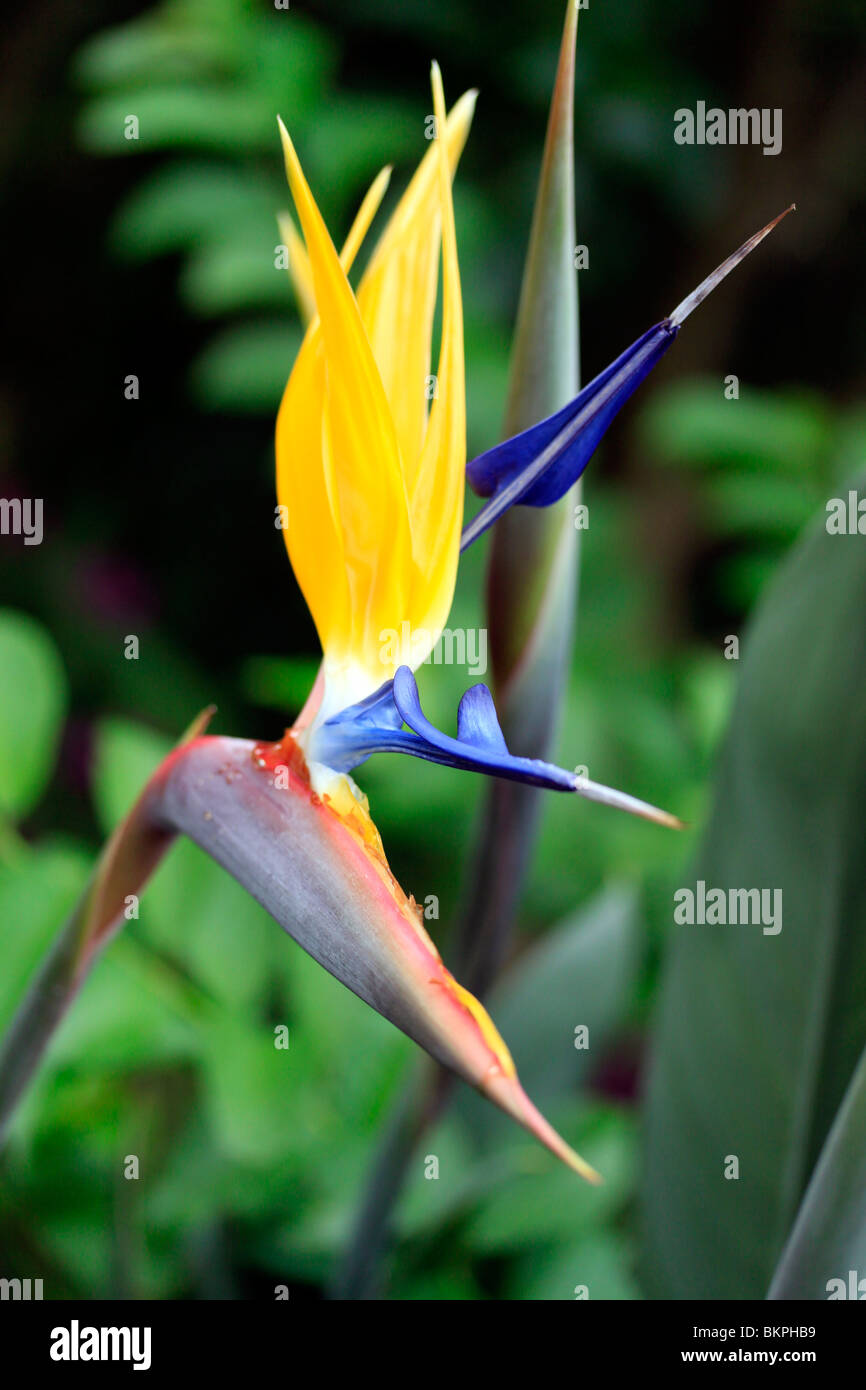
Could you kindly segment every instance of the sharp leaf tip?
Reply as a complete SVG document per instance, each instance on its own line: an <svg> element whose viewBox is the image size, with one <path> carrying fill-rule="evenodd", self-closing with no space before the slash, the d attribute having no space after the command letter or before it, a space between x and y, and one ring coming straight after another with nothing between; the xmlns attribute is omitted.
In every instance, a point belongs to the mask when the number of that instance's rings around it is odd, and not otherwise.
<svg viewBox="0 0 866 1390"><path fill-rule="evenodd" d="M751 236L733 253L724 261L690 294L673 310L669 317L670 324L674 327L679 327L685 320L732 271L746 258L789 212L796 209L796 204L792 203L762 228Z"/></svg>

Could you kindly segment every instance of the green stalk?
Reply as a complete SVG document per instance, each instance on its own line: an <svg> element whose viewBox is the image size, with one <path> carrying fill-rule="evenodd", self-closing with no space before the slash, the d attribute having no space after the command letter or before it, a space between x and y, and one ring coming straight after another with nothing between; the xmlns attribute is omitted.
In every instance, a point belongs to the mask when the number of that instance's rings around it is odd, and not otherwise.
<svg viewBox="0 0 866 1390"><path fill-rule="evenodd" d="M488 564L487 593L489 640L498 713L508 746L517 754L542 759L550 755L569 666L577 590L578 536L573 513L579 496L579 485L551 508L515 507L494 526ZM517 320L504 429L506 439L557 411L579 391L579 341L577 279L574 264L575 230L573 159L573 101L577 6L569 0ZM494 979L508 944L537 832L540 801L538 789L496 780L487 789L480 825L475 870L457 928L455 971L469 989L482 994Z"/></svg>

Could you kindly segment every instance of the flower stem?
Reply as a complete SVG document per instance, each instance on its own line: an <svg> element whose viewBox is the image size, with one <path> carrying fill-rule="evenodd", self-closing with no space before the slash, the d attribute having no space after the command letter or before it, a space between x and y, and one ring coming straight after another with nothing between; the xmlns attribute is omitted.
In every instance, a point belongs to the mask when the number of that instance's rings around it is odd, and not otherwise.
<svg viewBox="0 0 866 1390"><path fill-rule="evenodd" d="M41 966L13 1020L0 1049L0 1147L4 1141L18 1102L37 1067L48 1044L77 990L75 965L79 957L83 915L89 896L88 892L78 904Z"/></svg>

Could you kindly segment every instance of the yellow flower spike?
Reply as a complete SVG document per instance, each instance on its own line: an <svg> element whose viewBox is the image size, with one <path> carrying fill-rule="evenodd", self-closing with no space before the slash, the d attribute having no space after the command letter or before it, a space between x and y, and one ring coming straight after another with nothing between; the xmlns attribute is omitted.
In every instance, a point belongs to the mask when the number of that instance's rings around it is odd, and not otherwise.
<svg viewBox="0 0 866 1390"><path fill-rule="evenodd" d="M348 273L352 266L369 228L379 208L390 181L393 166L384 167L379 173L365 196L354 220L340 257L344 270Z"/></svg>
<svg viewBox="0 0 866 1390"><path fill-rule="evenodd" d="M325 360L319 342L318 320L310 329L299 353L278 413L276 435L277 493L280 504L288 510L284 535L292 566L313 618L324 650L348 622L348 589L343 561L342 539L331 509L322 460L323 418L325 390Z"/></svg>
<svg viewBox="0 0 866 1390"><path fill-rule="evenodd" d="M322 462L329 515L311 516L312 532L304 541L313 546L313 571L301 577L292 550L291 500L287 535L292 560L316 621L325 654L325 680L340 701L368 693L388 674L379 664L380 630L404 619L408 603L410 540L408 507L395 429L380 377L349 282L303 174L290 138L281 123L286 169L310 260L324 356L322 373L314 362L308 381L314 391L291 416L285 399L283 413L292 428L301 423L301 437L292 442L291 489L298 485L298 475ZM348 592L346 605L333 605L332 578L325 572L343 564Z"/></svg>
<svg viewBox="0 0 866 1390"><path fill-rule="evenodd" d="M308 187L289 135L280 124L289 182L306 243L306 252L290 251L295 279L312 288L317 311L288 383L277 422L278 497L288 512L286 541L293 567L317 626L325 655L325 693L320 718L375 690L407 658L417 666L437 640L451 604L458 555L465 458L465 414L461 302L450 181L468 132L476 94L468 93L446 119L440 72L434 65L433 82L437 135L375 250L356 299L345 275L383 195L388 174L384 170L364 200L341 258L337 254ZM443 328L436 391L428 420L426 391L438 275L440 228L443 251ZM414 639L423 630L428 640L397 652L384 634L403 633L405 623Z"/></svg>
<svg viewBox="0 0 866 1390"><path fill-rule="evenodd" d="M341 538L336 529L322 455L324 404L324 360L309 257L288 213L282 215L279 222L290 257L290 273L300 300L309 297L309 315L316 321L309 327L284 396L277 423L277 490L280 501L289 507L289 530L285 533L292 564L318 626L324 648L325 634L347 621L348 595ZM340 256L344 271L348 272L391 179L389 166L378 174L363 201ZM298 467L298 459L305 460L306 466Z"/></svg>
<svg viewBox="0 0 866 1390"><path fill-rule="evenodd" d="M411 492L411 481L418 470L427 427L426 379L430 370L431 345L439 264L439 242L442 208L439 180L443 141L433 140L373 253L358 290L358 302L395 419ZM440 108L436 114L437 136L445 132L444 149L452 178L471 126L477 94L470 90L455 105L446 122Z"/></svg>
<svg viewBox="0 0 866 1390"><path fill-rule="evenodd" d="M311 268L304 243L289 213L283 211L277 218L279 229L288 253L288 269L304 323L309 324L317 315ZM364 198L340 254L340 260L344 270L348 274L379 207L389 184L392 167L387 165L380 171Z"/></svg>
<svg viewBox="0 0 866 1390"><path fill-rule="evenodd" d="M444 140L439 140L438 189L441 206L443 281L442 335L437 381L419 466L414 476L407 480L413 524L413 556L415 563L411 610L422 615L418 624L432 636L431 647L446 623L454 592L462 526L466 449L465 380L462 303L449 169ZM437 130L445 130L445 110L440 69L435 62L431 70Z"/></svg>
<svg viewBox="0 0 866 1390"><path fill-rule="evenodd" d="M295 294L302 319L308 325L315 317L316 309L311 270L303 241L299 234L291 217L286 211L277 216L280 234L288 254L288 272Z"/></svg>

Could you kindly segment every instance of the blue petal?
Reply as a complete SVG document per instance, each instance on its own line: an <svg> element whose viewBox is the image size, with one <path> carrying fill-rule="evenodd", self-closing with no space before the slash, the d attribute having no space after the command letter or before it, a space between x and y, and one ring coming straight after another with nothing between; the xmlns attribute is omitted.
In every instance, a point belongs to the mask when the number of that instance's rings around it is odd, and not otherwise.
<svg viewBox="0 0 866 1390"><path fill-rule="evenodd" d="M452 767L482 772L535 785L570 791L576 790L577 776L543 761L512 756L508 751L498 721L489 689L482 684L473 687L462 697L458 719L458 735L456 739L442 733L426 719L421 708L417 685L411 671L406 666L399 668L394 678L394 703L403 720L418 737L426 750L417 755L445 762Z"/></svg>
<svg viewBox="0 0 866 1390"><path fill-rule="evenodd" d="M547 762L510 755L500 727L490 691L484 684L473 685L462 697L458 711L458 731L456 739L441 732L424 716L415 679L410 669L402 665L393 678L372 695L328 720L315 732L309 751L310 757L338 771L349 772L377 752L399 752L459 769L478 772L549 789L573 792L663 824L678 825L677 819L642 801L596 783Z"/></svg>
<svg viewBox="0 0 866 1390"><path fill-rule="evenodd" d="M559 500L580 476L615 415L672 344L680 328L666 319L646 332L558 413L482 454L467 464L467 479L475 492L492 500L464 527L460 549L465 549L505 511L514 504L545 507Z"/></svg>
<svg viewBox="0 0 866 1390"><path fill-rule="evenodd" d="M495 752L507 755L508 751L505 739L500 727L491 692L485 684L479 683L466 691L461 699L458 709L458 740L482 747L485 746Z"/></svg>

